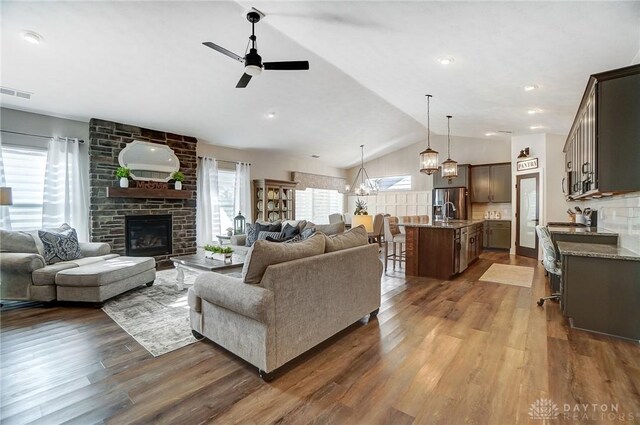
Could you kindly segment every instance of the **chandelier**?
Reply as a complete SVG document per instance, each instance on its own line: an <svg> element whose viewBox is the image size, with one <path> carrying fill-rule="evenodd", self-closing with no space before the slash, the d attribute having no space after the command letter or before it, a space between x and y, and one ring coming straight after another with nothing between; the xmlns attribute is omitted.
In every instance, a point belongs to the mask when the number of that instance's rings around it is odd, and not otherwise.
<svg viewBox="0 0 640 425"><path fill-rule="evenodd" d="M450 154L450 120L453 116L447 115L448 123L447 121L448 127L448 132L447 136L448 144L448 159L442 163L442 178L446 178L450 180L457 177L458 175L457 162L451 159Z"/></svg>
<svg viewBox="0 0 640 425"><path fill-rule="evenodd" d="M364 166L364 145L360 145L361 149L361 166L358 172L351 185L346 187L349 195L362 196L368 196L377 195L378 191L378 187L375 181L369 178L368 174Z"/></svg>
<svg viewBox="0 0 640 425"><path fill-rule="evenodd" d="M427 137L428 143L427 149L420 153L420 172L431 175L439 171L438 159L438 152L430 148L430 99L432 95L427 94L427 107L428 129Z"/></svg>

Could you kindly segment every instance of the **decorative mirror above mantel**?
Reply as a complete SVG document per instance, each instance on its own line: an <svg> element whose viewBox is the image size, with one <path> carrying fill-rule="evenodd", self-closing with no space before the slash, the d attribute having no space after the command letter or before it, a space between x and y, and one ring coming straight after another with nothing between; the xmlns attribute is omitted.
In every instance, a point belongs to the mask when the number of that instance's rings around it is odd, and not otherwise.
<svg viewBox="0 0 640 425"><path fill-rule="evenodd" d="M135 140L128 144L119 154L118 159L120 166L129 168L130 172L130 177L134 180L148 181L167 182L171 180L172 174L180 169L180 164L179 160L171 148L165 145Z"/></svg>

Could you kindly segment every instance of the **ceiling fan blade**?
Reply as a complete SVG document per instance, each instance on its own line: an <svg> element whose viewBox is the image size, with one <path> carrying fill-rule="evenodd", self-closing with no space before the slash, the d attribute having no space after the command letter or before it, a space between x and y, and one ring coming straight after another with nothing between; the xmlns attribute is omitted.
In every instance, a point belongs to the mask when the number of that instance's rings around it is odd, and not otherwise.
<svg viewBox="0 0 640 425"><path fill-rule="evenodd" d="M284 61L282 62L264 62L263 65L265 70L309 70L309 61Z"/></svg>
<svg viewBox="0 0 640 425"><path fill-rule="evenodd" d="M208 47L226 55L240 62L244 62L244 58L243 58L236 54L226 49L211 42L203 42L202 44Z"/></svg>
<svg viewBox="0 0 640 425"><path fill-rule="evenodd" d="M236 88L245 88L248 84L252 77L252 76L245 73L243 75L238 82L236 86Z"/></svg>

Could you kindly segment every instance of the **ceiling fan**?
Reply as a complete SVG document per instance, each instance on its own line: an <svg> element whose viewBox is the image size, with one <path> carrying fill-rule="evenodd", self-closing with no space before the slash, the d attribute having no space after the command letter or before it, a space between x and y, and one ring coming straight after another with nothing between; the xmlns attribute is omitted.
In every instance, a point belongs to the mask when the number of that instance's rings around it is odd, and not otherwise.
<svg viewBox="0 0 640 425"><path fill-rule="evenodd" d="M265 15L253 7L246 15L247 20L252 23L252 33L247 47L248 53L246 51L244 58L226 49L211 42L203 42L204 45L228 56L240 62L245 64L244 73L238 82L235 88L245 88L253 76L257 76L261 74L262 70L309 70L309 61L303 61L262 62L262 57L257 53L255 30L255 25Z"/></svg>

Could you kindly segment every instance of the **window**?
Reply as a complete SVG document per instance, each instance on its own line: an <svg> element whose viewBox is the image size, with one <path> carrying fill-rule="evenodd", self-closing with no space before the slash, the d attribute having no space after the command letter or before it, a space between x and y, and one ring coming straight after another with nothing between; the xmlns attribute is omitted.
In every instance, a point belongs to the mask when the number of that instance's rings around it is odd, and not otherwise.
<svg viewBox="0 0 640 425"><path fill-rule="evenodd" d="M399 191L407 191L411 190L411 176L393 176L389 177L373 178L370 180L374 181L378 188L380 192Z"/></svg>
<svg viewBox="0 0 640 425"><path fill-rule="evenodd" d="M2 152L5 178L7 186L12 188L13 205L9 207L12 230L31 230L43 227L42 226L44 184L47 155L47 149L22 146L2 145Z"/></svg>
<svg viewBox="0 0 640 425"><path fill-rule="evenodd" d="M236 174L235 170L218 169L218 195L221 233L225 234L227 228L233 228L233 220L237 212L235 209L235 194Z"/></svg>
<svg viewBox="0 0 640 425"><path fill-rule="evenodd" d="M344 206L344 195L335 190L307 188L305 191L296 190L296 220L306 220L311 221L316 224L329 224L329 215L335 213L342 213Z"/></svg>

